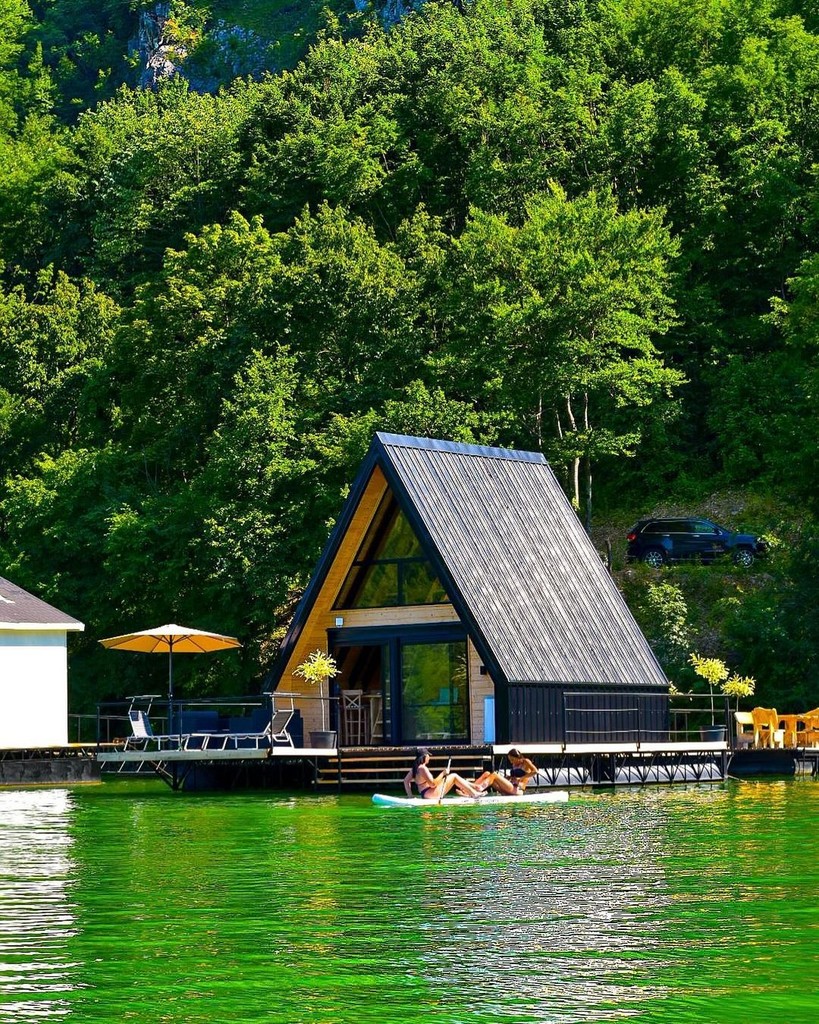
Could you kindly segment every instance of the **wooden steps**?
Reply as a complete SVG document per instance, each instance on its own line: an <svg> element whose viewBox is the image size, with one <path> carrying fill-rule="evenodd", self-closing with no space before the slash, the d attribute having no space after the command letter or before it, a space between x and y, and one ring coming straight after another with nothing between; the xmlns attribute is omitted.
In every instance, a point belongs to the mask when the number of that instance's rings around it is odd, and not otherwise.
<svg viewBox="0 0 819 1024"><path fill-rule="evenodd" d="M334 786L372 788L379 787L399 788L414 758L404 749L376 748L340 749L338 755L325 759L317 765L316 785L321 787ZM430 748L431 756L430 767L434 775L445 768L451 760L450 770L468 778L473 778L491 766L492 758L491 749L487 747L466 749L462 747L452 752Z"/></svg>

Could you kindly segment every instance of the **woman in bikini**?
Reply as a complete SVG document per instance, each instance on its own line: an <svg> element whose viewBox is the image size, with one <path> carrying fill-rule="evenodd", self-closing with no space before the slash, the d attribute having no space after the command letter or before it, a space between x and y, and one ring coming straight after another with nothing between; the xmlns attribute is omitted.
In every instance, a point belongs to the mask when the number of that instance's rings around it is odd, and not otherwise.
<svg viewBox="0 0 819 1024"><path fill-rule="evenodd" d="M441 772L438 776L433 776L428 766L430 754L426 748L418 748L418 754L412 767L407 773L403 781L405 790L408 797L412 796L412 783L414 782L421 798L431 800L438 800L455 787L462 796L475 798L482 796L482 791L456 773Z"/></svg>
<svg viewBox="0 0 819 1024"><path fill-rule="evenodd" d="M523 756L517 748L511 748L507 755L511 767L506 777L497 772L483 772L473 783L474 787L480 790L485 791L491 788L505 795L522 795L529 781L538 774L538 769L531 760Z"/></svg>

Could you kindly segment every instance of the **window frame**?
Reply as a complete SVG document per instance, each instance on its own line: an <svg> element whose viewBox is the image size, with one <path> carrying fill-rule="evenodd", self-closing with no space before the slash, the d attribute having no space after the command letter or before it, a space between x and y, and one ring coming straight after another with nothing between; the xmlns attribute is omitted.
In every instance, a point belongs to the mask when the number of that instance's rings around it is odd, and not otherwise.
<svg viewBox="0 0 819 1024"><path fill-rule="evenodd" d="M419 607L452 604L451 600L430 559L424 554L408 556L369 557L365 552L380 549L400 516L404 518L419 548L423 549L410 521L391 492L387 492L382 500L340 587L332 606L333 610L353 610L374 608ZM358 599L367 581L370 569L380 565L396 567L396 601L386 604L357 604ZM436 581L442 595L439 600L419 602L406 600L407 574L409 568L420 565L428 567L430 578Z"/></svg>

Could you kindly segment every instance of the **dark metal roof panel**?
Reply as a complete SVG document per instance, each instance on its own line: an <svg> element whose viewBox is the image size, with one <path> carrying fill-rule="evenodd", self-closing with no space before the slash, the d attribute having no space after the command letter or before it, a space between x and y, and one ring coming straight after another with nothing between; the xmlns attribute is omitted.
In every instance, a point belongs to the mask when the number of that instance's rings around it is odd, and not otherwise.
<svg viewBox="0 0 819 1024"><path fill-rule="evenodd" d="M21 625L63 626L69 629L80 629L84 628L82 623L31 594L5 578L0 577L0 625L10 626Z"/></svg>
<svg viewBox="0 0 819 1024"><path fill-rule="evenodd" d="M552 472L542 455L380 434L377 439L415 509L481 635L508 682L599 683L640 686L667 686L666 677Z"/></svg>

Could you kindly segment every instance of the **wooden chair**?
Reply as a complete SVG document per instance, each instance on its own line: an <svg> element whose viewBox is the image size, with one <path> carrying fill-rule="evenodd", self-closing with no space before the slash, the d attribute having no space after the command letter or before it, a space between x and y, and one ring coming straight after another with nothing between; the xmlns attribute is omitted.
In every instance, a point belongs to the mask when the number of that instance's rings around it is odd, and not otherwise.
<svg viewBox="0 0 819 1024"><path fill-rule="evenodd" d="M779 717L778 727L783 730L784 740L784 747L793 748L797 747L800 736L804 731L804 716L793 714L781 714Z"/></svg>
<svg viewBox="0 0 819 1024"><path fill-rule="evenodd" d="M819 726L819 708L800 714L780 715L780 726L784 727L785 733L785 745L794 748L812 745L816 739L814 734Z"/></svg>
<svg viewBox="0 0 819 1024"><path fill-rule="evenodd" d="M369 737L371 742L374 742L383 740L383 703L381 694L369 694L370 710Z"/></svg>
<svg viewBox="0 0 819 1024"><path fill-rule="evenodd" d="M347 689L341 691L341 704L344 742L349 745L360 745L366 741L366 726L363 693L363 689Z"/></svg>
<svg viewBox="0 0 819 1024"><path fill-rule="evenodd" d="M810 720L809 715L798 715L794 717L794 726L792 731L793 743L794 747L806 746Z"/></svg>
<svg viewBox="0 0 819 1024"><path fill-rule="evenodd" d="M779 728L779 717L776 709L757 707L751 711L754 729L754 746L765 748L782 747L784 742L784 731Z"/></svg>
<svg viewBox="0 0 819 1024"><path fill-rule="evenodd" d="M819 708L816 713L810 712L805 715L804 746L811 747L819 746Z"/></svg>

